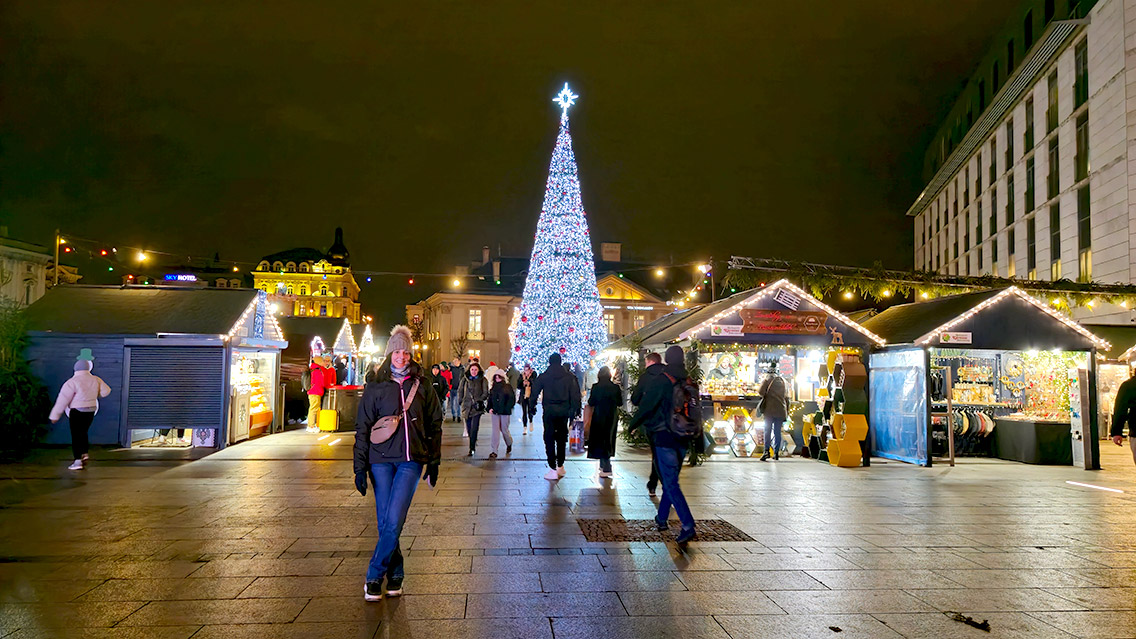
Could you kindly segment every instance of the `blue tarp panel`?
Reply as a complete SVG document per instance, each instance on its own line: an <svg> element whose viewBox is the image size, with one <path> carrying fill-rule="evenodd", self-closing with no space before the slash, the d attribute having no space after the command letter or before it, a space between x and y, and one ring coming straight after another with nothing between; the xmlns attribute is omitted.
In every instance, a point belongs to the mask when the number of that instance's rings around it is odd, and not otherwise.
<svg viewBox="0 0 1136 639"><path fill-rule="evenodd" d="M921 465L929 465L927 394L927 375L924 349L914 348L902 350L875 352L870 357L870 403L871 442L873 455Z"/></svg>

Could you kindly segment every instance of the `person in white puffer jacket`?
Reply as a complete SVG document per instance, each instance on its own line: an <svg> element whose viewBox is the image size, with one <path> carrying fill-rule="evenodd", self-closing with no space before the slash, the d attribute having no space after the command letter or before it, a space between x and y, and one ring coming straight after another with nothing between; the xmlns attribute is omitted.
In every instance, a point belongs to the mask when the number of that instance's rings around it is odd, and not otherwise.
<svg viewBox="0 0 1136 639"><path fill-rule="evenodd" d="M50 414L50 422L55 423L66 414L68 419L71 435L74 461L68 468L72 470L82 470L89 457L88 453L89 447L88 430L98 409L98 399L109 395L112 389L100 378L92 374L93 358L89 359L89 350L84 349L85 353L75 363L73 377L63 384L55 404Z"/></svg>

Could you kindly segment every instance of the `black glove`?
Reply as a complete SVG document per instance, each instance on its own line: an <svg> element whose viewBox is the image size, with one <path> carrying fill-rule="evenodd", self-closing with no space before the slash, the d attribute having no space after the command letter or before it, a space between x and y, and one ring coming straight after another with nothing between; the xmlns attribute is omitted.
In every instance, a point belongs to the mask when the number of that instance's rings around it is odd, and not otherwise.
<svg viewBox="0 0 1136 639"><path fill-rule="evenodd" d="M355 472L355 486L357 490L361 495L366 496L367 490L367 472L365 471Z"/></svg>
<svg viewBox="0 0 1136 639"><path fill-rule="evenodd" d="M426 480L429 486L433 488L437 485L439 468L439 463L431 463L426 466L422 479Z"/></svg>

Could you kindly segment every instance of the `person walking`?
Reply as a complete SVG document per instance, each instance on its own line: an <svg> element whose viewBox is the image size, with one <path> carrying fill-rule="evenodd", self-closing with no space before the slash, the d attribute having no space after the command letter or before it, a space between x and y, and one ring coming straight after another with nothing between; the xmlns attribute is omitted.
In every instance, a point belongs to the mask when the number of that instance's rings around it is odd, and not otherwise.
<svg viewBox="0 0 1136 639"><path fill-rule="evenodd" d="M521 374L511 361L505 373L508 384L515 390L519 389L519 385Z"/></svg>
<svg viewBox="0 0 1136 639"><path fill-rule="evenodd" d="M460 403L461 383L464 378L466 370L462 365L460 357L455 356L449 365L449 369L451 377L450 383L451 389L448 405L450 414L454 422L460 421L460 416L461 408Z"/></svg>
<svg viewBox="0 0 1136 639"><path fill-rule="evenodd" d="M501 369L496 366L495 362L491 361L485 371L487 381L492 385L494 379L496 375Z"/></svg>
<svg viewBox="0 0 1136 639"><path fill-rule="evenodd" d="M461 385L461 409L469 439L469 450L468 455L472 457L475 453L481 416L486 412L489 392L488 385L479 363L475 362L470 365Z"/></svg>
<svg viewBox="0 0 1136 639"><path fill-rule="evenodd" d="M491 417L491 451L489 458L495 460L498 456L498 451L500 440L502 435L506 443L506 455L511 454L513 442L509 429L510 420L516 401L516 394L512 386L507 382L505 372L498 370L494 377L489 399L489 410Z"/></svg>
<svg viewBox="0 0 1136 639"><path fill-rule="evenodd" d="M335 380L334 373L324 362L327 356L315 356L309 368L310 376L310 384L307 392L309 401L307 432L312 433L319 432L318 419L323 397L327 386L334 385Z"/></svg>
<svg viewBox="0 0 1136 639"><path fill-rule="evenodd" d="M656 522L659 531L667 530L670 511L673 506L682 527L675 541L682 546L695 537L695 521L680 486L679 475L691 437L679 435L672 430L673 422L675 386L686 383L685 357L681 347L673 346L666 350L666 367L656 362L646 368L636 391L641 397L631 426L641 426L653 435L651 439L663 494L659 504Z"/></svg>
<svg viewBox="0 0 1136 639"><path fill-rule="evenodd" d="M642 429L644 437L648 442L651 455L651 467L646 487L650 496L656 496L659 476L653 439L653 433L640 422L633 420L630 428L638 427ZM637 407L642 403L645 389L644 383L648 378L642 374L637 381L635 388L632 392L631 403ZM658 366L657 372L662 370L662 357L657 353L648 353L645 357L644 373L654 366Z"/></svg>
<svg viewBox="0 0 1136 639"><path fill-rule="evenodd" d="M533 431L533 419L535 416L536 398L532 396L532 387L536 379L536 375L530 364L526 363L523 368L521 375L519 384L520 388L520 402L522 410L522 435L527 435Z"/></svg>
<svg viewBox="0 0 1136 639"><path fill-rule="evenodd" d="M99 406L98 399L109 395L112 389L100 378L92 374L93 358L91 349L83 348L73 367L74 375L63 384L49 416L51 423L57 423L63 416L67 417L71 434L71 444L73 455L73 461L68 470L82 470L89 459L89 429Z"/></svg>
<svg viewBox="0 0 1136 639"><path fill-rule="evenodd" d="M770 456L770 448L772 442L773 460L778 461L782 437L782 428L788 416L788 393L786 381L777 373L776 364L771 364L758 392L760 398L759 405L764 419L764 432L763 453L760 460L767 461Z"/></svg>
<svg viewBox="0 0 1136 639"><path fill-rule="evenodd" d="M1136 437L1134 437L1136 426L1136 367L1130 371L1131 375L1129 379L1123 382L1118 388L1114 405L1113 418L1110 433L1113 442L1118 446L1122 445L1124 436L1123 431L1125 424L1129 426L1129 441L1135 463L1136 461Z"/></svg>
<svg viewBox="0 0 1136 639"><path fill-rule="evenodd" d="M386 359L366 387L357 414L353 464L355 487L365 497L369 477L374 492L378 538L365 575L364 599L377 602L384 594L383 583L386 579L385 594L389 597L401 596L404 570L399 538L420 477L432 488L437 485L441 453L443 409L439 398L417 362L412 359L412 340L410 330L402 325L394 327L386 348ZM383 440L381 433L387 429L375 430L381 419L396 416L395 429Z"/></svg>
<svg viewBox="0 0 1136 639"><path fill-rule="evenodd" d="M614 454L616 442L618 409L624 403L621 389L613 383L610 369L606 365L598 371L598 381L590 388L588 405L593 408L587 438L588 458L599 460L600 469L599 477L607 478L612 476L611 458Z"/></svg>
<svg viewBox="0 0 1136 639"><path fill-rule="evenodd" d="M440 402L446 397L449 390L449 384L442 372L440 365L436 364L431 367L431 384Z"/></svg>
<svg viewBox="0 0 1136 639"><path fill-rule="evenodd" d="M543 410L544 439L547 461L550 469L543 478L552 481L557 480L565 475L564 463L566 455L569 421L580 414L581 406L580 390L575 378L562 362L561 356L554 352L548 359L549 367L535 379L531 393L531 397L534 402L540 400Z"/></svg>

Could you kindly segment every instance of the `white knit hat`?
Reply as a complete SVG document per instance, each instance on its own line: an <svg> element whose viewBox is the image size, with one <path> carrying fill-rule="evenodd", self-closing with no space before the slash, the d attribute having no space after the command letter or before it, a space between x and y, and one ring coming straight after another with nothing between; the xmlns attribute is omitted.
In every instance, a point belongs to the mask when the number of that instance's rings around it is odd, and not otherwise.
<svg viewBox="0 0 1136 639"><path fill-rule="evenodd" d="M403 350L413 353L413 346L412 335L410 329L404 325L395 325L391 331L391 335L387 343L385 354L389 357L394 351Z"/></svg>

